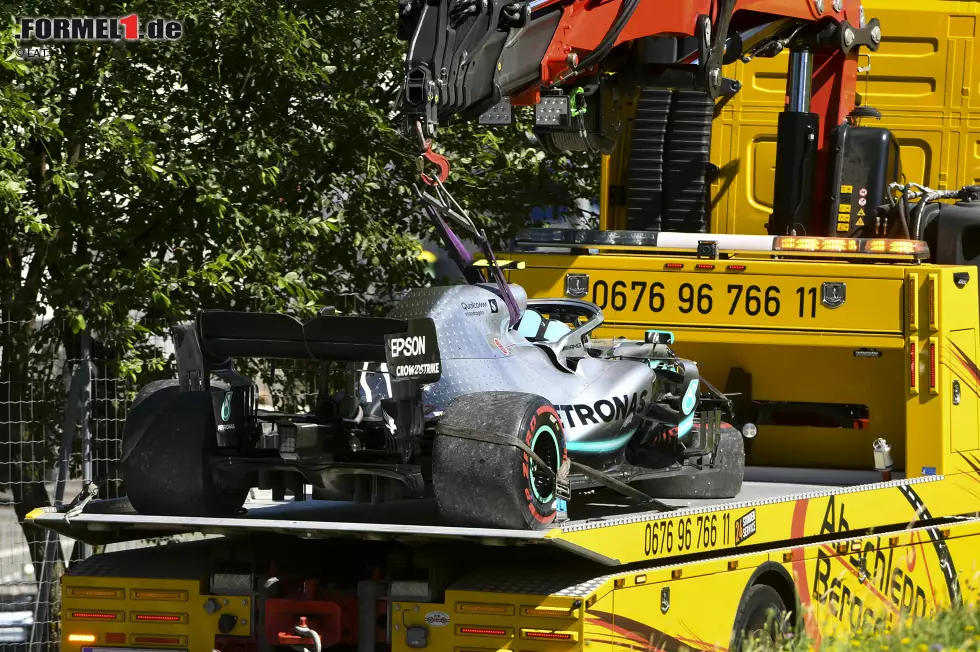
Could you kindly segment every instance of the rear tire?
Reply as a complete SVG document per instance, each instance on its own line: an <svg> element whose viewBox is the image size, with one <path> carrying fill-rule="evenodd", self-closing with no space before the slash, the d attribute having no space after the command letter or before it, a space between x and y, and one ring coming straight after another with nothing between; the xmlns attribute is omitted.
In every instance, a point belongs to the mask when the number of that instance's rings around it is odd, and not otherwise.
<svg viewBox="0 0 980 652"><path fill-rule="evenodd" d="M217 445L212 392L224 390L213 386L210 392L192 391L182 392L175 381L164 380L151 383L141 390L131 408L124 427L122 476L124 489L134 509L140 514L174 516L225 516L238 514L245 501L249 487L231 485L227 480L214 477L210 464L210 456L217 452Z"/></svg>
<svg viewBox="0 0 980 652"><path fill-rule="evenodd" d="M631 483L634 487L655 498L681 499L716 499L733 498L740 492L744 477L745 459L744 441L740 431L728 424L722 424L717 455L721 465L719 470L701 474L672 476L642 480Z"/></svg>
<svg viewBox="0 0 980 652"><path fill-rule="evenodd" d="M447 408L438 426L432 453L432 475L434 495L441 514L452 525L514 529L544 529L554 521L556 514L556 487L554 478L546 473L536 472L537 466L524 452L513 446L467 439L442 433L451 428L492 434L523 441L556 473L567 455L561 421L553 406L540 396L513 392L482 392L458 397Z"/></svg>
<svg viewBox="0 0 980 652"><path fill-rule="evenodd" d="M743 597L737 613L733 630L733 643L731 647L732 652L741 652L747 648L760 652L778 649L786 637L787 625L786 621L787 607L778 592L767 584L759 584L749 588Z"/></svg>

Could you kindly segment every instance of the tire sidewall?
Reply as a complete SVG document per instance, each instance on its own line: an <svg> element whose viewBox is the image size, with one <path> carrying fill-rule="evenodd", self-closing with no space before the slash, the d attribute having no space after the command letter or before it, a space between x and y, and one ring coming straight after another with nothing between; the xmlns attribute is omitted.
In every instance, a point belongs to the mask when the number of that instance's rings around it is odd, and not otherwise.
<svg viewBox="0 0 980 652"><path fill-rule="evenodd" d="M550 452L554 445L559 468L567 458L562 422L557 412L549 402L542 399L539 404L528 409L522 425L521 438L525 445L536 451L546 446ZM541 496L535 488L536 466L527 453L522 451L521 459L522 497L522 505L529 525L547 525L554 521L557 513L556 508L557 497L554 489L549 495Z"/></svg>
<svg viewBox="0 0 980 652"><path fill-rule="evenodd" d="M490 391L459 395L448 405L437 427L432 449L431 474L433 493L440 512L448 525L523 530L547 529L557 516L556 497L546 501L554 486L553 481L540 489L545 493L536 495L532 483L532 474L540 480L524 447L530 447L558 472L567 457L562 422L553 406L540 395L517 392ZM466 432L493 434L495 442L466 436ZM559 458L554 460L554 439L558 442ZM551 453L546 453L550 441Z"/></svg>
<svg viewBox="0 0 980 652"><path fill-rule="evenodd" d="M123 448L125 460L122 466L123 485L133 507L141 513L180 516L230 515L237 512L247 497L248 487L234 486L222 477L216 477L210 466L210 457L217 451L216 428L214 417L214 392L221 389L212 386L209 392L183 392L174 384L162 382L151 390L147 385L145 394L129 413L124 429Z"/></svg>

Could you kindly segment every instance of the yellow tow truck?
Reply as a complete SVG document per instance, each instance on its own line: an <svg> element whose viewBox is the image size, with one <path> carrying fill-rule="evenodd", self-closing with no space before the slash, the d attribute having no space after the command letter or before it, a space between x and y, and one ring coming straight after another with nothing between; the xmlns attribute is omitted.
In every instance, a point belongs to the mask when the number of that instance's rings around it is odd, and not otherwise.
<svg viewBox="0 0 980 652"><path fill-rule="evenodd" d="M906 461L906 433L944 425L956 450L977 450L977 436L973 408L928 417L928 425L897 406L906 401L910 350L923 357L935 346L942 361L975 360L977 313L964 294L931 290L929 309L955 321L944 340L903 341L918 322L904 319L924 280L929 288L948 287L940 278L969 271L904 265L856 265L864 255L838 251L796 262L781 254L743 266L690 260L699 240L690 237L681 245L686 257L667 259L666 233L657 247L564 247L564 254L515 254L525 268L511 273L510 280L525 287L530 297L568 295L571 285L605 310L605 336L634 336L647 326L674 330L677 352L699 362L703 374L718 387L734 394L759 432L748 451L750 464L823 468L868 468L873 441L883 437L893 445L895 458ZM710 132L710 168L716 170L699 211L663 192L663 207L649 209L650 169L671 161L669 132L651 145L651 126L673 120L661 99L670 91L646 90L640 95L614 154L603 157L599 225L609 241L618 230L645 228L683 207L688 221L708 234L765 234L773 210L777 125L787 87L787 52L776 57L729 64L724 74L742 81L740 92L716 103L713 116L699 133ZM945 190L977 182L975 151L969 146L977 63L972 41L976 27L976 7L957 8L942 2L869 2L864 9L887 24L879 53L860 55L857 122L890 129L900 145L902 179ZM677 137L686 173L708 162L708 137L691 146L690 107L682 105L678 124L688 128ZM862 190L843 183L838 188L846 236L863 227ZM910 477L939 464L921 457L931 446L908 444ZM954 262L975 265L980 261L970 242L956 233ZM532 250L559 236L537 232L527 244ZM840 305L829 300L834 287L841 287ZM949 383L925 395L950 391ZM805 248L808 242L797 239L792 246Z"/></svg>
<svg viewBox="0 0 980 652"><path fill-rule="evenodd" d="M30 513L31 522L97 546L168 535L205 533L215 539L96 555L68 569L62 581L62 649L66 652L116 652L121 649L250 652L285 649L498 651L740 649L747 639L774 638L795 628L819 640L864 628L885 629L976 599L980 533L980 407L978 271L974 264L931 264L920 240L870 232L860 221L862 186L838 185L844 234L767 234L779 108L787 82L784 54L749 71L730 63L724 75L745 80L741 94L722 101L711 134L711 158L719 167L711 185L711 211L702 234L628 228L628 147L603 163L602 231L531 230L522 234L509 274L533 296L584 296L605 309L607 335L631 335L655 327L673 332L678 352L701 363L704 376L733 395L750 445L743 489L734 499L671 500L669 511L646 511L599 489L569 504L569 521L542 531L459 528L441 523L429 500L367 506L304 500L248 502L246 515L234 518L183 518L134 514L123 500L92 500L82 509L51 508ZM881 110L899 137L907 176L950 189L971 181L970 111L975 6L902 0L867 5L891 25L861 98Z"/></svg>

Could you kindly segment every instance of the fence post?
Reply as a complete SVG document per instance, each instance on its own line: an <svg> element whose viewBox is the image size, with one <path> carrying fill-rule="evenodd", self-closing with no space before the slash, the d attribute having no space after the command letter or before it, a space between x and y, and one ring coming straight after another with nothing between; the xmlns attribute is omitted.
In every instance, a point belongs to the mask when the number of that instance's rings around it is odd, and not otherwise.
<svg viewBox="0 0 980 652"><path fill-rule="evenodd" d="M80 396L80 405L82 449L82 476L83 484L93 481L92 436L89 421L92 415L91 406L92 376L91 351L92 343L91 332L86 327L81 334L81 363L83 380ZM82 542L79 551L81 559L87 559L91 554L91 545Z"/></svg>

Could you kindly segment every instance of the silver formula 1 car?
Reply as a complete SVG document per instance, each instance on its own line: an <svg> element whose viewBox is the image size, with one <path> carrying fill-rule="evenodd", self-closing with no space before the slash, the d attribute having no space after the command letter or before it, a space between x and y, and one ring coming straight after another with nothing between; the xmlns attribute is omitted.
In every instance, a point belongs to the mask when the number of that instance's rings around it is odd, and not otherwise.
<svg viewBox="0 0 980 652"><path fill-rule="evenodd" d="M742 434L721 420L731 403L699 377L697 365L672 353L672 334L650 329L643 341L594 339L593 333L604 321L599 307L576 299L528 299L522 288L507 283L482 231L444 196L420 193L429 214L469 283L412 290L382 319L323 314L305 323L283 314L206 311L174 331L179 379L152 383L139 392L125 424L122 467L123 481L133 507L141 513L195 516L233 514L242 508L249 487L313 484L315 497L334 500L377 501L433 494L447 524L511 528L541 528L567 517L568 504L578 490L605 486L649 505L665 507L657 498L733 497L741 486L744 463ZM323 392L310 413L288 414L259 410L254 382L235 371L232 360L243 357L309 359L341 367L345 381L339 391ZM443 216L469 231L485 255L482 264L474 264Z"/></svg>

